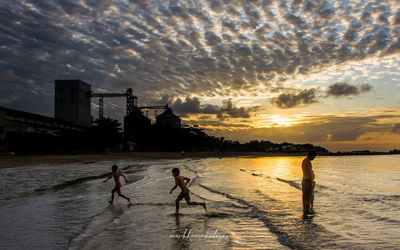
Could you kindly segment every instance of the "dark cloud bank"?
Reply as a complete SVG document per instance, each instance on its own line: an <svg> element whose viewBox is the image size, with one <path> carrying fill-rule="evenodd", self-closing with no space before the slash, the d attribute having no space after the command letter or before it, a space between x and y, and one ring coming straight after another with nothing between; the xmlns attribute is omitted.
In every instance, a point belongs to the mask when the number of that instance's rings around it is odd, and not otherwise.
<svg viewBox="0 0 400 250"><path fill-rule="evenodd" d="M250 113L255 111L260 107L256 106L251 108L247 108L241 107L239 108L234 105L230 99L223 101L222 105L220 106L208 104L202 105L198 97L186 97L184 101L179 98L177 98L174 102L173 98L167 98L169 97L161 99L160 103L170 103L170 104L174 111L184 116L190 114L209 114L216 115L219 119L230 118L250 118Z"/></svg>
<svg viewBox="0 0 400 250"><path fill-rule="evenodd" d="M317 103L319 98L321 99L323 97L318 97L317 93L321 91L315 88L311 88L313 89L295 91L280 94L279 96L271 99L271 103L277 106L282 109L293 108L300 105L306 105L310 104ZM334 97L356 96L362 93L368 92L372 89L371 85L366 83L359 86L355 86L344 82L338 82L328 86L325 97L324 98L333 96Z"/></svg>
<svg viewBox="0 0 400 250"><path fill-rule="evenodd" d="M367 92L371 90L372 86L368 84L363 84L359 87L351 85L345 82L339 82L332 85L328 86L327 96L331 96L338 97L354 95L358 95L361 93Z"/></svg>

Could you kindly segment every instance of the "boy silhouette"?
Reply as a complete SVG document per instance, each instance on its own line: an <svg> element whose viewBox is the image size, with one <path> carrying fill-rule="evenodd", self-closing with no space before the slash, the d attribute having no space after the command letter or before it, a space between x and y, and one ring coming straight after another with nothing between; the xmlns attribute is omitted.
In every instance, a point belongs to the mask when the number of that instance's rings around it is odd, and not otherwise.
<svg viewBox="0 0 400 250"><path fill-rule="evenodd" d="M184 197L188 205L202 205L206 212L207 212L206 202L195 202L190 200L190 194L189 196L190 191L187 186L191 179L180 175L180 171L178 168L174 168L173 170L172 168L172 175L174 176L175 180L175 186L171 189L170 194L171 194L173 190L179 186L181 188L181 192L176 199L175 203L176 205L176 215L178 215L179 211L179 203Z"/></svg>
<svg viewBox="0 0 400 250"><path fill-rule="evenodd" d="M118 195L128 200L129 204L132 205L130 198L129 198L121 193L121 187L120 176L122 176L125 180L127 184L128 182L128 181L124 175L118 170L118 166L117 165L113 165L112 168L112 175L102 182L106 182L113 177L114 177L115 185L114 190L113 188L112 193L111 200L109 201L112 205L113 204L115 191Z"/></svg>

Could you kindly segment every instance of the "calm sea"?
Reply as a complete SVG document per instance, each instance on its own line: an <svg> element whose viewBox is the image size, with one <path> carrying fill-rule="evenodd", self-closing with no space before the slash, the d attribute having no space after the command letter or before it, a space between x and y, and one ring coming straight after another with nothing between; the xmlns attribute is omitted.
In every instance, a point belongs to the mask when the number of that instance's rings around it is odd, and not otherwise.
<svg viewBox="0 0 400 250"><path fill-rule="evenodd" d="M315 209L317 213L313 218L303 218L301 199L301 157L235 158L222 158L163 160L100 162L85 164L43 165L28 167L0 169L0 249L235 249L239 248L268 249L338 249L357 249L400 248L400 155L386 156L362 156L318 157L312 162L316 178ZM182 202L181 215L175 216L175 199L179 192L168 193L175 183L170 171L175 167L180 167L182 175L192 178L190 187L192 200L206 202L209 209L208 215L200 206L189 206ZM101 182L109 175L111 164L118 164L131 182L122 185L122 192L133 198L134 206L128 206L126 200L117 197L114 205L109 205L110 192L114 185L112 180L106 183Z"/></svg>

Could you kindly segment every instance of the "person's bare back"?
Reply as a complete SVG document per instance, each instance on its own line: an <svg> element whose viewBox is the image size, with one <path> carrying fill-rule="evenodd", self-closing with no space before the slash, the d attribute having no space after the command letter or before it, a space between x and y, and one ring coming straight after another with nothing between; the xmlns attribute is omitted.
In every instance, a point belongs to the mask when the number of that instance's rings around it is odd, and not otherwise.
<svg viewBox="0 0 400 250"><path fill-rule="evenodd" d="M176 184L180 187L182 191L188 191L188 189L186 185L185 180L188 180L189 183L190 179L180 175L179 175L175 177Z"/></svg>

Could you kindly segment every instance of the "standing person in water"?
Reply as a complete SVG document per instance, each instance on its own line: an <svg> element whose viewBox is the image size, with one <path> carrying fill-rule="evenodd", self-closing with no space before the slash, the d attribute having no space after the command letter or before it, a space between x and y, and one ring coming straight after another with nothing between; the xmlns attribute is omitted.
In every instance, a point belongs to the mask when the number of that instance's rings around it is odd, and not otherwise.
<svg viewBox="0 0 400 250"><path fill-rule="evenodd" d="M188 205L202 205L206 212L207 212L206 202L195 202L190 200L190 194L189 196L190 191L187 186L191 179L180 175L180 171L178 168L174 168L173 170L172 168L172 175L174 176L175 180L175 186L171 189L170 194L172 194L173 190L179 186L181 188L181 192L178 196L175 202L176 206L176 213L178 216L179 210L179 203L184 197Z"/></svg>
<svg viewBox="0 0 400 250"><path fill-rule="evenodd" d="M114 177L115 182L115 186L112 192L111 200L109 201L112 205L113 204L115 191L118 195L128 200L129 204L132 205L130 198L121 193L121 187L120 176L122 176L125 180L127 184L128 182L128 181L124 175L118 170L118 166L117 165L113 165L112 168L112 175L102 182L106 182L113 177Z"/></svg>
<svg viewBox="0 0 400 250"><path fill-rule="evenodd" d="M303 210L304 214L311 214L315 213L313 209L314 192L315 180L314 182L315 176L312 167L311 161L314 160L317 155L316 151L313 150L309 152L307 157L303 160L302 165L303 178L302 179L302 192Z"/></svg>

